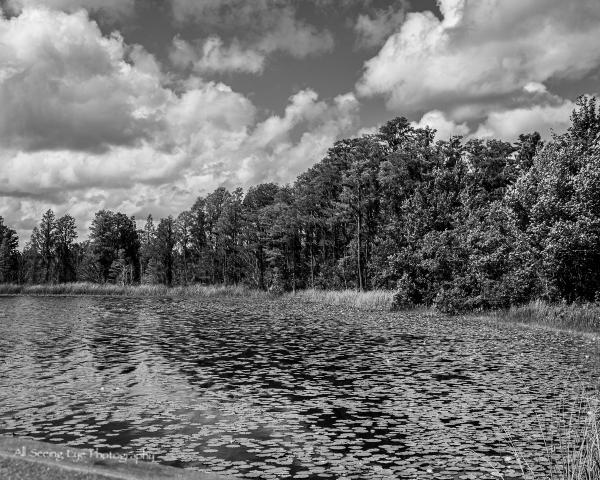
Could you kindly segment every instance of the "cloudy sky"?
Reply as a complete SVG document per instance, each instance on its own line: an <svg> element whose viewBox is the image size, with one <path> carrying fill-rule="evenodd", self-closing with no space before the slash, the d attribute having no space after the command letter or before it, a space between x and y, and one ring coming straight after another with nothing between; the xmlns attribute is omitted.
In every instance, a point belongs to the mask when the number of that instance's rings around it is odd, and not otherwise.
<svg viewBox="0 0 600 480"><path fill-rule="evenodd" d="M96 210L107 208L143 218L150 212L157 218L189 209L194 199L221 185L247 187L264 181L289 182L320 158L336 139L366 132L399 114L418 124L438 128L438 139L454 134L514 140L520 132L564 130L577 95L600 92L600 2L596 0L216 0L0 0L0 215L20 233L22 245L46 208L75 216L83 233Z"/></svg>

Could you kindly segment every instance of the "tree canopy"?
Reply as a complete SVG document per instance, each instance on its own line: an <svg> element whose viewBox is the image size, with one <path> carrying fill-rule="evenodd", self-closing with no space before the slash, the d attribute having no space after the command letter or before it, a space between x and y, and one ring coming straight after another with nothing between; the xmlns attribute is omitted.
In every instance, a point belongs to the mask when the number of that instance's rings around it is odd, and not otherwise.
<svg viewBox="0 0 600 480"><path fill-rule="evenodd" d="M256 288L280 291L310 288L393 289L398 306L433 305L445 311L507 307L537 298L572 301L598 299L600 290L600 111L595 97L580 97L569 129L543 143L538 132L522 133L514 144L494 139L483 140L454 137L434 142L435 130L415 127L403 116L385 123L377 133L335 142L322 160L300 175L292 185L259 184L246 191L221 188L197 199L190 209L155 223L151 215L139 230L134 219L121 212L97 211L87 240L76 244L75 220L67 214L59 219L48 209L20 254L15 231L0 221L0 282L65 282L77 279L99 282L186 284L243 283Z"/></svg>

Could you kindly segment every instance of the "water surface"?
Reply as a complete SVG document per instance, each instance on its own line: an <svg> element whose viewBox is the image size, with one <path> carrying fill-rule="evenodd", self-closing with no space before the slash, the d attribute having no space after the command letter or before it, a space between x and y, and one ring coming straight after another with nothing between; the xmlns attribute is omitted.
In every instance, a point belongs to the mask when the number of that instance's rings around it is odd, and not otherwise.
<svg viewBox="0 0 600 480"><path fill-rule="evenodd" d="M573 381L592 383L599 358L594 343L582 336L428 315L355 312L341 308L257 300L64 297L4 297L0 299L0 432L122 454L148 452L165 464L230 473L243 478L280 479L353 479L521 477L515 450L543 469L545 462L540 423L561 413L577 391L564 387Z"/></svg>

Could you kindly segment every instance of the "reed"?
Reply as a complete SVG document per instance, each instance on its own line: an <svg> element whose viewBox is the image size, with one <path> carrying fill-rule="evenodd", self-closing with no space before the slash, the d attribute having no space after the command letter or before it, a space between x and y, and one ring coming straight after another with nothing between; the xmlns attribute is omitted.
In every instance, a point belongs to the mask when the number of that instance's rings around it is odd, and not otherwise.
<svg viewBox="0 0 600 480"><path fill-rule="evenodd" d="M328 290L308 289L306 290L300 290L293 294L289 294L291 298L297 299L308 302L329 305L345 306L363 310L390 311L393 304L393 291L383 290L360 291L354 290Z"/></svg>
<svg viewBox="0 0 600 480"><path fill-rule="evenodd" d="M572 404L563 403L558 414L551 415L547 414L540 417L540 434L543 439L544 447L542 455L547 460L547 465L544 469L539 466L539 454L534 458L528 458L527 454L513 447L514 454L520 467L523 478L534 480L588 480L600 478L600 412L598 392L587 392L583 388Z"/></svg>
<svg viewBox="0 0 600 480"><path fill-rule="evenodd" d="M564 330L580 331L594 333L600 332L600 304L596 303L571 304L561 303L549 303L538 300L523 306L511 307L509 310L494 312L489 315L492 319L503 321L508 321L517 323L539 325Z"/></svg>
<svg viewBox="0 0 600 480"><path fill-rule="evenodd" d="M0 284L0 295L60 295L119 296L142 297L162 297L167 296L190 297L238 297L254 298L270 296L267 292L255 290L242 286L211 286L195 285L174 287L170 288L164 285L129 285L99 284L85 282L39 285L26 285Z"/></svg>

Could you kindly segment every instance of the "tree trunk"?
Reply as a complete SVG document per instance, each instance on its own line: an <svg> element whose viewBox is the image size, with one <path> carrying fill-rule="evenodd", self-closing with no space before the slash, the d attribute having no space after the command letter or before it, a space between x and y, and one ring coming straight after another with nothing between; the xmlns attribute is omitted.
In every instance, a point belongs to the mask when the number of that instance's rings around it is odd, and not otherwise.
<svg viewBox="0 0 600 480"><path fill-rule="evenodd" d="M358 269L357 267L358 275L358 287L359 291L363 291L364 289L363 281L362 260L361 252L362 248L361 235L361 227L362 229L361 220L362 222L360 211L357 217L357 259Z"/></svg>

